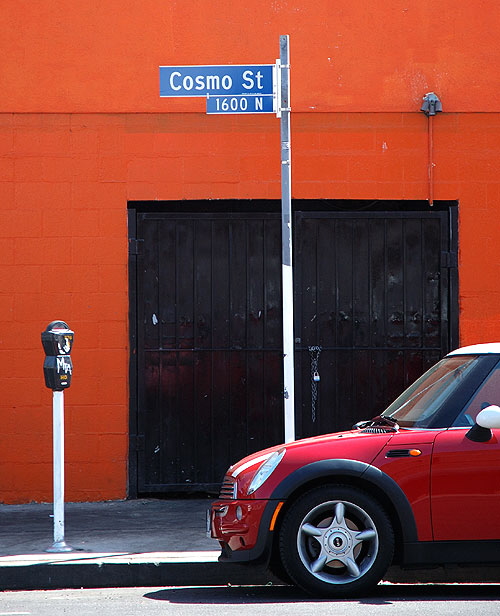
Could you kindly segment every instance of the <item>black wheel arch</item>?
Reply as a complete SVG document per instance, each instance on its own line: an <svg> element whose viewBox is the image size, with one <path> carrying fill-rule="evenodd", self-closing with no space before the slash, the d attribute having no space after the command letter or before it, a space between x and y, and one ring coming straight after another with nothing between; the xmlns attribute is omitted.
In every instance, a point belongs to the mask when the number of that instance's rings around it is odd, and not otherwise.
<svg viewBox="0 0 500 616"><path fill-rule="evenodd" d="M356 487L371 495L383 506L390 518L393 525L396 541L395 563L401 561L404 553L403 548L404 544L418 542L416 523L411 506L406 496L398 484L390 477L379 469L363 462L346 459L330 459L313 462L298 469L289 475L276 487L271 496L272 501L284 501L284 505L279 514L276 525L276 530L278 530L289 505L301 494L315 487L331 483L348 485ZM273 546L271 559L275 559L276 551ZM275 539L279 533L274 533Z"/></svg>

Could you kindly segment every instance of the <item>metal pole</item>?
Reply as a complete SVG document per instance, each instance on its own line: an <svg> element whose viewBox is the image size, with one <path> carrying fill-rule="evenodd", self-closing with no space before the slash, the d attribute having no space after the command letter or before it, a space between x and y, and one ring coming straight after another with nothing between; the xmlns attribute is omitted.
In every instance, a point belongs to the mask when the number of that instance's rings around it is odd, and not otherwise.
<svg viewBox="0 0 500 616"><path fill-rule="evenodd" d="M53 487L54 501L53 506L54 528L54 542L52 546L45 551L49 552L69 552L73 549L65 543L64 536L64 391L53 391Z"/></svg>
<svg viewBox="0 0 500 616"><path fill-rule="evenodd" d="M295 408L294 385L294 317L293 292L292 239L291 183L290 88L289 36L284 34L280 38L280 71L281 75L280 102L281 167L282 213L282 292L283 314L283 357L284 379L284 421L285 443L295 440Z"/></svg>

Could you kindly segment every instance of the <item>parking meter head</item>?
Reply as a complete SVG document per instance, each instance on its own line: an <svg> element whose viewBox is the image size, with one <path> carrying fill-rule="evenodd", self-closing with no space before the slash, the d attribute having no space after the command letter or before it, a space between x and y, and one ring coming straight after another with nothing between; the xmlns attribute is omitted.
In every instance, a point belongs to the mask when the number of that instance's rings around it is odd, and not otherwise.
<svg viewBox="0 0 500 616"><path fill-rule="evenodd" d="M43 367L45 381L45 385L54 391L62 391L70 386L72 375L72 361L70 355L72 349L74 338L74 333L69 327L66 322L60 320L56 320L51 322L41 334L42 345L46 355Z"/></svg>
<svg viewBox="0 0 500 616"><path fill-rule="evenodd" d="M74 333L64 321L55 320L57 321L52 321L42 333L41 336L42 343L46 356L70 355L73 344L74 338Z"/></svg>
<svg viewBox="0 0 500 616"><path fill-rule="evenodd" d="M46 387L55 391L63 391L71 386L72 370L73 369L71 357L68 355L59 355L57 356L47 356L44 362L43 369Z"/></svg>

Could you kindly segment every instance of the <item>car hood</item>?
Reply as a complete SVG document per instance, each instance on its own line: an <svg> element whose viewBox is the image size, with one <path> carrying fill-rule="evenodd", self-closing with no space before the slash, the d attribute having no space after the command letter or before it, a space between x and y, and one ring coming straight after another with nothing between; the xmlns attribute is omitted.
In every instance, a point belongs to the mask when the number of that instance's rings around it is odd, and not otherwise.
<svg viewBox="0 0 500 616"><path fill-rule="evenodd" d="M407 446L411 447L433 442L439 430L424 430L404 429L374 433L358 429L350 431L328 434L299 440L262 450L244 458L230 468L226 475L237 481L238 493L248 498L248 489L255 474L259 468L273 453L285 451L275 468L260 488L256 489L251 497L256 499L269 498L279 484L295 471L299 471L309 465L324 461L329 464L335 461L349 462L354 461L370 466L375 464L376 459L387 446L398 448Z"/></svg>
<svg viewBox="0 0 500 616"><path fill-rule="evenodd" d="M395 432L367 433L359 430L348 431L323 435L297 440L289 443L277 445L251 454L230 467L227 474L236 477L243 472L261 464L274 452L286 448L286 454L282 464L288 467L301 466L313 461L336 458L353 459L370 463L396 433Z"/></svg>

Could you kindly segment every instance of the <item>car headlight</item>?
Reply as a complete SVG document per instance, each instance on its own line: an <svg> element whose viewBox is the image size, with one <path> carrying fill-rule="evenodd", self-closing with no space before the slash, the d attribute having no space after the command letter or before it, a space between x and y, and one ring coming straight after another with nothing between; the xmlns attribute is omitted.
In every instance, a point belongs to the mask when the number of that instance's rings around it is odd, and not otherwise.
<svg viewBox="0 0 500 616"><path fill-rule="evenodd" d="M250 495L263 485L279 464L285 454L286 450L285 448L281 448L270 455L260 466L256 472L251 482L246 494Z"/></svg>

